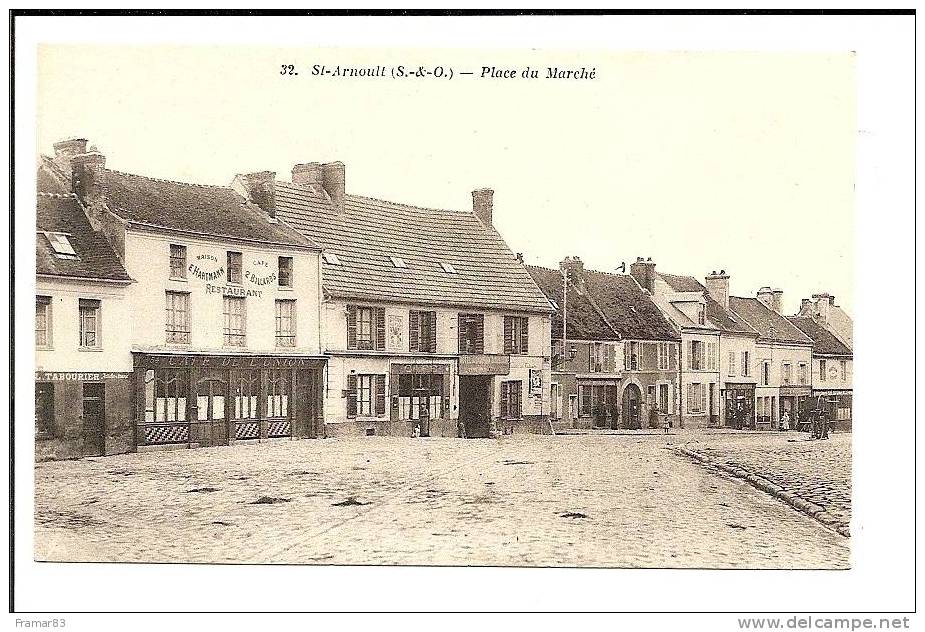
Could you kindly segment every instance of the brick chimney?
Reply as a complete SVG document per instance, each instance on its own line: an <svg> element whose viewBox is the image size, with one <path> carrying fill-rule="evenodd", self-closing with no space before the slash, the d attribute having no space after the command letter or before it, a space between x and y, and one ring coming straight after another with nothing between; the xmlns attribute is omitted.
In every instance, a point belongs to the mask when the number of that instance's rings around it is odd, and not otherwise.
<svg viewBox="0 0 925 632"><path fill-rule="evenodd" d="M647 260L642 257L637 257L636 261L630 265L630 274L639 284L644 289L652 293L654 292L655 272L655 265L650 256Z"/></svg>
<svg viewBox="0 0 925 632"><path fill-rule="evenodd" d="M311 162L309 163L297 164L292 167L292 183L304 187L311 187L320 195L323 188L323 168L321 163L317 162Z"/></svg>
<svg viewBox="0 0 925 632"><path fill-rule="evenodd" d="M246 190L248 200L260 207L269 217L271 221L276 221L275 181L276 173L272 171L263 171L247 174L240 176Z"/></svg>
<svg viewBox="0 0 925 632"><path fill-rule="evenodd" d="M584 267L582 260L577 256L570 257L567 257L560 262L560 270L566 274L570 281L577 283L581 281L583 277Z"/></svg>
<svg viewBox="0 0 925 632"><path fill-rule="evenodd" d="M815 305L816 319L819 323L824 325L828 324L830 317L830 309L834 304L834 299L835 297L827 293L812 294Z"/></svg>
<svg viewBox="0 0 925 632"><path fill-rule="evenodd" d="M779 314L782 314L782 304L783 290L775 287L772 291L772 309Z"/></svg>
<svg viewBox="0 0 925 632"><path fill-rule="evenodd" d="M705 286L710 297L726 309L729 307L729 275L725 273L725 269L718 272L714 271L709 275L705 277Z"/></svg>
<svg viewBox="0 0 925 632"><path fill-rule="evenodd" d="M345 165L341 162L337 161L330 163L326 163L322 165L322 184L324 189L330 197L336 213L343 213L345 210Z"/></svg>
<svg viewBox="0 0 925 632"><path fill-rule="evenodd" d="M484 225L488 226L492 225L493 203L493 190L489 188L483 188L472 191L473 207L473 212L476 216Z"/></svg>
<svg viewBox="0 0 925 632"><path fill-rule="evenodd" d="M782 297L783 291L780 289L774 289L766 286L759 289L757 293L757 299L769 308L778 313L781 313Z"/></svg>
<svg viewBox="0 0 925 632"><path fill-rule="evenodd" d="M68 180L69 186L72 175L71 161L75 156L87 153L87 139L77 138L61 140L53 144L54 154L53 162Z"/></svg>
<svg viewBox="0 0 925 632"><path fill-rule="evenodd" d="M83 153L71 156L69 160L71 183L72 190L85 208L92 227L96 230L100 230L104 214L105 186L106 175L105 164L106 160L104 154L95 151L87 153Z"/></svg>

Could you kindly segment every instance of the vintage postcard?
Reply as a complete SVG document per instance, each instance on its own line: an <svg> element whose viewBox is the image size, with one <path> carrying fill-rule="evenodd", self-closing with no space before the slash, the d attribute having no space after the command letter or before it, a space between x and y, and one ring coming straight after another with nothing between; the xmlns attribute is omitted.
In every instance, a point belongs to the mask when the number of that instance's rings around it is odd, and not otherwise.
<svg viewBox="0 0 925 632"><path fill-rule="evenodd" d="M35 180L33 204L16 215L34 217L34 297L34 332L34 372L34 438L18 409L16 441L34 444L33 559L37 562L81 562L654 569L851 570L855 400L855 345L859 56L855 50L621 50L600 46L516 47L53 41L36 46L34 157L16 176ZM866 408L857 425L879 423ZM23 232L16 249L33 247Z"/></svg>

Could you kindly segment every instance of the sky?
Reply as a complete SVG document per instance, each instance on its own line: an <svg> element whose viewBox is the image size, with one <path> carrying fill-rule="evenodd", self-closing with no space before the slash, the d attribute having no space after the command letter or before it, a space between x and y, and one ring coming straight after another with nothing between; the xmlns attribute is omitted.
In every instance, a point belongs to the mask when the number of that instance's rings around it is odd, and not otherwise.
<svg viewBox="0 0 925 632"><path fill-rule="evenodd" d="M55 140L83 136L107 156L107 167L147 176L208 184L228 184L236 173L273 169L286 181L294 163L341 160L346 164L346 192L427 207L470 210L472 189L494 188L494 223L513 251L522 252L527 263L554 267L566 256L581 256L587 267L610 272L640 256L653 258L659 271L702 277L721 268L731 275L731 294L752 297L762 285L782 288L785 313L795 313L801 299L825 290L851 313L854 270L855 58L848 53L620 53L601 51L375 49L44 45L39 49L37 151L50 155ZM447 79L313 77L312 65L441 67L476 73ZM544 79L548 67L595 69L594 80ZM480 78L482 66L516 70L517 79ZM539 80L520 79L524 68L539 69ZM294 64L297 75L280 75L282 64Z"/></svg>

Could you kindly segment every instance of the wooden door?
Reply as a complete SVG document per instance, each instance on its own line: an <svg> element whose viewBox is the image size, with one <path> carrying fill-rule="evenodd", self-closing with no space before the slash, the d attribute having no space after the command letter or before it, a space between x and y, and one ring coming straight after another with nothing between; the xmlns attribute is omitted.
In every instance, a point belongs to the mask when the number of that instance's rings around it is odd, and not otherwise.
<svg viewBox="0 0 925 632"><path fill-rule="evenodd" d="M104 454L105 397L105 389L103 383L84 383L82 389L83 404L82 427L82 456L99 456Z"/></svg>

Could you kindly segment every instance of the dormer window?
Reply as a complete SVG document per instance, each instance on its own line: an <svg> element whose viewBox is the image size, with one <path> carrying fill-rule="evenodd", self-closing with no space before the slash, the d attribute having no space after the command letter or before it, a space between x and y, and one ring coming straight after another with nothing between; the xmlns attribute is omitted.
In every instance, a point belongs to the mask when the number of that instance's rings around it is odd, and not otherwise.
<svg viewBox="0 0 925 632"><path fill-rule="evenodd" d="M444 272L450 274L459 274L455 268L451 263L441 262L440 265Z"/></svg>
<svg viewBox="0 0 925 632"><path fill-rule="evenodd" d="M325 251L322 256L323 256L324 263L331 265L342 265L338 257L335 253Z"/></svg>
<svg viewBox="0 0 925 632"><path fill-rule="evenodd" d="M69 239L70 235L65 233L51 232L44 233L50 244L56 257L63 259L70 259L75 260L79 258Z"/></svg>
<svg viewBox="0 0 925 632"><path fill-rule="evenodd" d="M407 268L407 264L403 258L394 256L390 256L389 258L393 266L397 268Z"/></svg>

